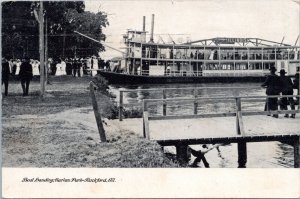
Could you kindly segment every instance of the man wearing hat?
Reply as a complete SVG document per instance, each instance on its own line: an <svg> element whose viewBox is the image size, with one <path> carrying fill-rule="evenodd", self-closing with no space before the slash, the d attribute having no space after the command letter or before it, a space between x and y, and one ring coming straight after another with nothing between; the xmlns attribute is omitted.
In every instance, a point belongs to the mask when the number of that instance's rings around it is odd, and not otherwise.
<svg viewBox="0 0 300 199"><path fill-rule="evenodd" d="M2 60L2 86L4 83L5 89L5 93L4 93L6 97L8 94L8 85L9 81L10 71L9 63L6 58L3 57Z"/></svg>
<svg viewBox="0 0 300 199"><path fill-rule="evenodd" d="M280 77L282 84L282 95L293 95L293 83L290 77L285 76L286 72L284 69L281 69L279 73L280 73ZM293 97L282 97L281 100L280 109L283 110L288 110L287 107L288 103L291 107L291 110L295 110L295 103ZM292 113L291 118L295 118L295 114L293 114ZM288 113L287 115L286 113L284 117L289 117Z"/></svg>
<svg viewBox="0 0 300 199"><path fill-rule="evenodd" d="M298 71L295 75L295 77L293 81L293 88L297 90L297 95L299 95L299 81L300 83L299 78L299 73ZM295 104L296 106L296 104L299 105L299 98L298 96Z"/></svg>
<svg viewBox="0 0 300 199"><path fill-rule="evenodd" d="M280 78L275 74L276 70L277 69L273 66L269 68L270 72L270 75L268 75L265 81L261 86L265 88L266 88L266 94L269 96L279 95L281 91L282 84ZM278 98L272 97L274 98L267 98L267 110L274 111L274 110L278 110ZM278 118L278 114L274 114L273 117Z"/></svg>
<svg viewBox="0 0 300 199"><path fill-rule="evenodd" d="M21 84L23 92L23 96L28 96L29 90L29 85L31 80L33 76L33 72L32 65L30 63L30 59L27 57L26 57L24 62L22 63L20 67L20 71L19 75L21 80Z"/></svg>

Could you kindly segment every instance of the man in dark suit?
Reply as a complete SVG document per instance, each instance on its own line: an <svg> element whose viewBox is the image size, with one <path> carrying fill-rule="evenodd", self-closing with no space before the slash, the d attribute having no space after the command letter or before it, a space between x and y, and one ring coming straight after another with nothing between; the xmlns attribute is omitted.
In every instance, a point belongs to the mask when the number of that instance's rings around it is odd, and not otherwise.
<svg viewBox="0 0 300 199"><path fill-rule="evenodd" d="M276 69L274 66L269 69L270 71L270 75L268 75L265 81L261 86L265 88L266 88L266 94L269 96L279 95L281 91L282 87L282 84L280 78L275 74L276 70ZM278 110L278 98L274 97L272 98L267 98L267 110ZM273 117L278 118L278 114L274 114Z"/></svg>
<svg viewBox="0 0 300 199"><path fill-rule="evenodd" d="M77 69L78 64L77 63L77 58L74 58L72 64L72 71L73 77L76 77Z"/></svg>
<svg viewBox="0 0 300 199"><path fill-rule="evenodd" d="M21 80L21 84L23 92L23 96L28 96L29 90L29 85L32 78L33 77L32 66L30 63L30 62L29 58L26 57L24 62L21 64L20 69L19 75Z"/></svg>
<svg viewBox="0 0 300 199"><path fill-rule="evenodd" d="M82 63L80 59L78 57L76 64L77 62L77 73L78 77L81 77L81 73Z"/></svg>
<svg viewBox="0 0 300 199"><path fill-rule="evenodd" d="M2 86L4 83L5 89L5 96L9 95L8 94L8 85L9 83L10 69L9 63L3 56L2 61Z"/></svg>
<svg viewBox="0 0 300 199"><path fill-rule="evenodd" d="M293 88L297 90L297 95L299 95L299 73L298 71L295 75L295 79L293 81ZM297 99L295 104L298 105L299 105L299 97L295 98Z"/></svg>
<svg viewBox="0 0 300 199"><path fill-rule="evenodd" d="M279 73L280 73L280 78L283 85L282 90L282 95L293 95L293 83L290 77L285 76L286 73L284 69L281 69ZM287 107L289 104L291 108L291 110L295 110L295 105L293 97L282 97L281 100L280 106L281 110L288 110ZM293 114L292 113L291 118L295 118L295 114ZM285 114L284 118L285 117L289 117L289 114Z"/></svg>

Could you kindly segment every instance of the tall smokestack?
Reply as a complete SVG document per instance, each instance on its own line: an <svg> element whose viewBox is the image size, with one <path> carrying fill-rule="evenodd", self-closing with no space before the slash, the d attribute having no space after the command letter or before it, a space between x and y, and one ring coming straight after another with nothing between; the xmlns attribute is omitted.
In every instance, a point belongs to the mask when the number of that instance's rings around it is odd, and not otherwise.
<svg viewBox="0 0 300 199"><path fill-rule="evenodd" d="M143 18L143 30L145 33L145 27L146 23L145 25L146 21L146 17L144 15Z"/></svg>
<svg viewBox="0 0 300 199"><path fill-rule="evenodd" d="M152 14L151 28L150 42L154 42L153 38L154 28L154 14Z"/></svg>

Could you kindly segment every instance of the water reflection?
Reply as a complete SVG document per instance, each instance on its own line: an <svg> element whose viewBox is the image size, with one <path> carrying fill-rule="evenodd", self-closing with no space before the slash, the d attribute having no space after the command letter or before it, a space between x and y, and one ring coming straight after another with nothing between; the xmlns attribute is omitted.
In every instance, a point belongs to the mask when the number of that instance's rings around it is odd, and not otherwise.
<svg viewBox="0 0 300 199"><path fill-rule="evenodd" d="M188 88L195 87L221 87L217 89L200 89L197 93L199 97L205 97L222 96L226 99L226 96L260 96L265 95L265 89L260 88L260 84L250 83L239 83L225 84L218 83L214 84L178 84L146 85L118 85L110 86L110 89L117 97L116 101L119 101L119 89L151 89L174 88L173 90L169 90L165 93L167 98L190 98L194 97L193 90ZM293 149L291 146L278 142L269 142L267 143L248 143L247 146L248 156L247 167L261 168L288 167L293 167ZM233 168L238 166L237 161L237 144L232 144L219 147L220 151L215 149L206 154L206 157L211 167L218 168ZM234 99L228 101L220 100L207 100L199 100L197 110L199 114L207 113L230 112L236 112L236 103ZM163 99L162 91L160 90L155 92L151 91L125 92L123 101L125 107L141 108L143 98L144 99ZM172 115L193 114L194 108L193 102L181 103L183 102L173 102L167 104L167 115ZM242 110L247 111L260 111L264 109L264 102L242 102ZM157 103L149 103L148 108L150 115L162 115L162 102ZM175 153L175 147L169 147L168 153ZM247 89L243 88L237 89L232 87L248 87Z"/></svg>

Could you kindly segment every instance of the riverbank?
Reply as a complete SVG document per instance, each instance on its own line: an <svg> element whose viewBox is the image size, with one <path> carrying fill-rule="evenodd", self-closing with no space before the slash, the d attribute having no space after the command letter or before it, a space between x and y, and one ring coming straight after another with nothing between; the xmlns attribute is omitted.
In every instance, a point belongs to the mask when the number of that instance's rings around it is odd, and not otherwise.
<svg viewBox="0 0 300 199"><path fill-rule="evenodd" d="M105 127L108 143L100 143L99 135L95 127L96 123L94 117L90 117L92 111L91 101L89 93L88 84L92 79L91 77L76 78L64 76L65 77L50 77L51 85L47 85L47 93L43 100L39 96L39 81L32 81L30 88L30 96L23 97L20 83L16 81L10 82L9 89L9 96L3 98L2 105L2 161L4 167L146 167L178 167L178 165L164 155L160 147L156 142L146 140L130 131L119 131L108 123L107 119ZM108 96L97 92L98 103L102 111L104 117L111 117L111 108L113 104Z"/></svg>

